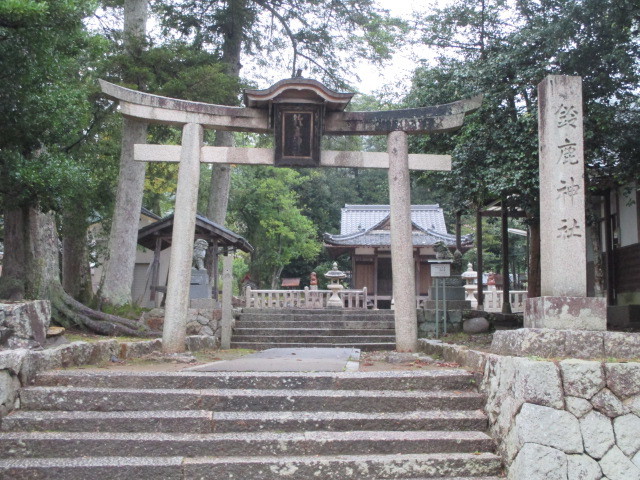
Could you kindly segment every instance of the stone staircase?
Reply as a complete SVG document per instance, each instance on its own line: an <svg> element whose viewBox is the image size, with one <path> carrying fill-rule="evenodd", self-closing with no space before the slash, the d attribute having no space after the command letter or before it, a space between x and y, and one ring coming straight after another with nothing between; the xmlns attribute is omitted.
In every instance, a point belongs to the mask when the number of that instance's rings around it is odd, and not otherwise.
<svg viewBox="0 0 640 480"><path fill-rule="evenodd" d="M179 372L51 372L39 375L34 386L23 388L20 394L22 409L2 419L0 435L0 479L24 479L217 479L253 480L294 479L386 479L497 480L501 472L501 459L494 454L494 442L485 432L487 425L482 396L475 392L473 376L464 370L445 369L432 371L307 373Z"/></svg>
<svg viewBox="0 0 640 480"><path fill-rule="evenodd" d="M307 309L268 309L244 308L234 328L231 343L231 348L246 348L258 350L270 348L321 347L354 347L363 350L389 350L395 348L395 326L393 312L389 310Z"/></svg>

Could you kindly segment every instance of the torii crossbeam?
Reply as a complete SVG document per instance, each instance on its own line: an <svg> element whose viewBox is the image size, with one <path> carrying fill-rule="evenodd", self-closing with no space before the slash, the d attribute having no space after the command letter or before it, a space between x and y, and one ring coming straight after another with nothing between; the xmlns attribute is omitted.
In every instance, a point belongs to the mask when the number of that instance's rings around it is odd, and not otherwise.
<svg viewBox="0 0 640 480"><path fill-rule="evenodd" d="M451 170L451 158L447 155L408 155L408 135L451 132L462 127L465 115L481 107L482 96L438 106L377 112L343 112L353 94L334 92L315 80L296 78L283 80L264 90L245 90L245 107L231 107L169 98L132 90L101 80L100 85L105 95L119 102L122 115L150 123L168 124L182 127L182 145L135 145L134 160L179 162L174 223L163 335L163 350L168 353L183 351L189 300L189 291L196 210L201 162L261 165L380 168L388 169L391 215L391 244L393 293L395 304L396 348L400 351L416 351L417 344L416 298L410 211L410 170ZM256 133L275 133L276 148L272 149L213 147L203 145L203 128ZM388 153L319 151L319 138L323 135L388 135ZM222 338L223 345L230 340Z"/></svg>

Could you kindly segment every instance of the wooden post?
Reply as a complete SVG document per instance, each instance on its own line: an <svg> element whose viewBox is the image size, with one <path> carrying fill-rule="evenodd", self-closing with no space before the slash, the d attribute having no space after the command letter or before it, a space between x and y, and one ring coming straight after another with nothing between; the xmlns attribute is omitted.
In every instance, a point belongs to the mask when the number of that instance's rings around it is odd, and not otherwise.
<svg viewBox="0 0 640 480"><path fill-rule="evenodd" d="M232 324L233 320L232 315L232 303L233 281L233 253L229 252L223 257L223 281L222 304L221 335L221 348L230 350L231 346Z"/></svg>
<svg viewBox="0 0 640 480"><path fill-rule="evenodd" d="M390 222L392 266L393 297L395 305L396 347L397 351L413 352L417 350L417 320L415 286L415 273L413 263L413 249L411 219L410 184L408 157L408 144L406 132L396 131L388 135L390 211Z"/></svg>
<svg viewBox="0 0 640 480"><path fill-rule="evenodd" d="M484 308L483 275L483 257L482 252L483 248L482 241L482 216L481 207L478 207L476 214L476 237L477 259L477 309L482 311Z"/></svg>
<svg viewBox="0 0 640 480"><path fill-rule="evenodd" d="M456 215L455 231L456 241L456 249L460 252L462 247L461 244L461 216L462 212L457 210Z"/></svg>
<svg viewBox="0 0 640 480"><path fill-rule="evenodd" d="M169 273L168 278L166 307L163 334L163 353L177 353L185 351L186 325L189 303L189 296L195 227L195 222L200 172L200 155L203 138L203 128L200 124L190 123L183 126L181 156L178 176Z"/></svg>
<svg viewBox="0 0 640 480"><path fill-rule="evenodd" d="M162 239L157 237L154 253L152 274L151 277L151 285L150 300L154 302L154 306L157 308L160 306L159 297L157 290L159 282L159 275L160 263L161 249Z"/></svg>
<svg viewBox="0 0 640 480"><path fill-rule="evenodd" d="M501 204L501 242L503 286L503 296L502 313L512 313L510 298L509 258L508 219L508 212L506 202L506 198L503 198Z"/></svg>

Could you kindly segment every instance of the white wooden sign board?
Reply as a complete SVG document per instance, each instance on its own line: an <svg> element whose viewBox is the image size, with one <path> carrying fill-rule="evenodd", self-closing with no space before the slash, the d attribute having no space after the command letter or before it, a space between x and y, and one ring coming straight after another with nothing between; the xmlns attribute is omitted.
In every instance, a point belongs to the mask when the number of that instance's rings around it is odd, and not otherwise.
<svg viewBox="0 0 640 480"><path fill-rule="evenodd" d="M432 264L430 265L431 269L431 277L449 277L450 275L450 269L451 265L448 263L444 263L440 264Z"/></svg>

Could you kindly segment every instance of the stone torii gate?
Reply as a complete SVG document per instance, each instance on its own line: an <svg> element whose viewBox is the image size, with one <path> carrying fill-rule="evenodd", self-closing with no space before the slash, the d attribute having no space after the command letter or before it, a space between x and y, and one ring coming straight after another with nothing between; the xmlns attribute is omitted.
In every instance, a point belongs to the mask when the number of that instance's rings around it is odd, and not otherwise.
<svg viewBox="0 0 640 480"><path fill-rule="evenodd" d="M163 350L167 353L184 351L196 209L201 163L251 164L255 165L383 168L388 169L391 215L391 245L393 293L395 305L396 348L400 351L415 351L417 347L416 301L410 209L410 170L451 170L451 158L447 155L408 155L408 135L449 132L461 128L466 114L475 111L481 105L481 96L444 105L411 109L374 112L343 112L353 94L334 92L315 80L300 78L281 80L266 90L245 90L245 107L230 107L168 98L131 90L100 80L102 91L109 97L119 102L120 110L124 116L152 123L168 124L182 127L182 145L134 145L134 159L138 161L156 161L179 162L174 222L163 334ZM275 149L203 146L203 128L256 133L274 133ZM320 151L321 135L388 135L388 153L329 151Z"/></svg>

